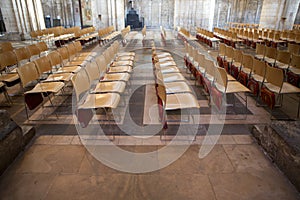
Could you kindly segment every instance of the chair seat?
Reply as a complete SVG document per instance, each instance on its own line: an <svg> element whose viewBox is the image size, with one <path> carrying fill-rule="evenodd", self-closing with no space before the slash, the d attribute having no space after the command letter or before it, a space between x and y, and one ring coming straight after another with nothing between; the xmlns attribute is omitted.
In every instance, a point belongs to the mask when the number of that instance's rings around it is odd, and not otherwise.
<svg viewBox="0 0 300 200"><path fill-rule="evenodd" d="M254 56L254 57L260 60L264 59L264 55L258 55L260 54Z"/></svg>
<svg viewBox="0 0 300 200"><path fill-rule="evenodd" d="M278 61L276 61L276 66L279 68L284 69L288 69L289 65L284 63L282 63Z"/></svg>
<svg viewBox="0 0 300 200"><path fill-rule="evenodd" d="M284 94L300 93L300 88L297 87L287 82L284 82L282 88L281 93Z"/></svg>
<svg viewBox="0 0 300 200"><path fill-rule="evenodd" d="M225 59L228 63L232 63L233 62L233 58L225 57Z"/></svg>
<svg viewBox="0 0 300 200"><path fill-rule="evenodd" d="M200 108L200 106L195 96L190 93L181 93L177 94L171 94L167 95L165 109L166 111L171 110L183 109L192 108Z"/></svg>
<svg viewBox="0 0 300 200"><path fill-rule="evenodd" d="M246 92L250 92L250 90L242 84L240 82L236 81L228 81L226 92L226 94L233 93Z"/></svg>
<svg viewBox="0 0 300 200"><path fill-rule="evenodd" d="M92 90L91 93L99 93L104 92L102 93L111 92L123 93L125 89L126 85L126 83L121 81L117 81L113 82L101 82L96 85L95 89Z"/></svg>
<svg viewBox="0 0 300 200"><path fill-rule="evenodd" d="M87 57L88 56L78 56L74 57L70 62L72 63L73 62L81 62L86 61Z"/></svg>
<svg viewBox="0 0 300 200"><path fill-rule="evenodd" d="M120 95L116 93L105 93L101 94L89 94L86 98L84 102L84 103L79 106L80 109L84 109L103 108L115 108L118 106L120 99Z"/></svg>
<svg viewBox="0 0 300 200"><path fill-rule="evenodd" d="M290 67L289 70L295 74L296 74L300 75L300 69L295 67Z"/></svg>
<svg viewBox="0 0 300 200"><path fill-rule="evenodd" d="M80 71L81 67L79 66L67 66L69 67L64 67L60 68L55 72L57 73L76 73Z"/></svg>
<svg viewBox="0 0 300 200"><path fill-rule="evenodd" d="M129 66L118 66L114 67L110 67L108 71L108 73L113 73L126 72L130 73L132 72L132 68Z"/></svg>
<svg viewBox="0 0 300 200"><path fill-rule="evenodd" d="M117 56L116 59L116 61L134 61L135 57L133 56Z"/></svg>
<svg viewBox="0 0 300 200"><path fill-rule="evenodd" d="M158 63L161 68L166 67L172 66L176 66L176 63L173 61L167 61L165 62L160 62Z"/></svg>
<svg viewBox="0 0 300 200"><path fill-rule="evenodd" d="M167 94L174 93L190 93L192 92L190 88L186 82L169 82L164 84L166 88L166 92Z"/></svg>
<svg viewBox="0 0 300 200"><path fill-rule="evenodd" d="M155 55L159 58L167 57L171 57L173 56L169 53L165 52L159 52Z"/></svg>
<svg viewBox="0 0 300 200"><path fill-rule="evenodd" d="M275 63L276 59L265 57L264 60L269 63Z"/></svg>
<svg viewBox="0 0 300 200"><path fill-rule="evenodd" d="M160 70L162 74L173 73L180 73L180 70L175 66L167 66L169 67L165 67L158 70Z"/></svg>
<svg viewBox="0 0 300 200"><path fill-rule="evenodd" d="M85 66L87 63L87 61L71 61L66 63L65 62L64 67L79 66Z"/></svg>
<svg viewBox="0 0 300 200"><path fill-rule="evenodd" d="M118 58L120 56L135 56L135 53L133 52L121 52L117 53Z"/></svg>
<svg viewBox="0 0 300 200"><path fill-rule="evenodd" d="M41 82L43 83L38 83L32 90L25 92L25 94L32 93L41 93L45 92L56 93L64 87L64 83L60 82Z"/></svg>
<svg viewBox="0 0 300 200"><path fill-rule="evenodd" d="M116 61L111 64L111 67L124 66L133 66L133 61L129 61L128 60L124 61Z"/></svg>
<svg viewBox="0 0 300 200"><path fill-rule="evenodd" d="M19 75L15 73L10 73L8 74L4 74L0 75L0 81L9 82L13 82L19 79Z"/></svg>
<svg viewBox="0 0 300 200"><path fill-rule="evenodd" d="M262 83L264 78L264 77L261 76L256 74L252 74L251 77L256 81Z"/></svg>
<svg viewBox="0 0 300 200"><path fill-rule="evenodd" d="M242 66L241 71L242 71L249 75L251 73L251 69L243 67Z"/></svg>
<svg viewBox="0 0 300 200"><path fill-rule="evenodd" d="M229 74L227 74L227 80L230 81L236 81L236 79Z"/></svg>
<svg viewBox="0 0 300 200"><path fill-rule="evenodd" d="M238 62L233 61L232 64L233 65L236 67L240 67L242 65L240 64L242 63Z"/></svg>
<svg viewBox="0 0 300 200"><path fill-rule="evenodd" d="M168 74L163 74L163 80L166 84L168 82L181 81L185 81L185 79L183 75L179 73L166 73Z"/></svg>
<svg viewBox="0 0 300 200"><path fill-rule="evenodd" d="M87 56L94 57L95 57L99 54L96 52L80 52L78 56L81 57L89 57Z"/></svg>
<svg viewBox="0 0 300 200"><path fill-rule="evenodd" d="M170 61L174 61L172 57L166 57L162 58L160 58L159 57L158 62L165 62Z"/></svg>
<svg viewBox="0 0 300 200"><path fill-rule="evenodd" d="M113 73L111 74L105 74L102 80L103 81L123 81L127 82L129 80L130 76L128 73Z"/></svg>
<svg viewBox="0 0 300 200"><path fill-rule="evenodd" d="M74 74L70 73L60 73L56 74L50 74L44 82L48 82L59 81L67 82L70 81L70 80Z"/></svg>

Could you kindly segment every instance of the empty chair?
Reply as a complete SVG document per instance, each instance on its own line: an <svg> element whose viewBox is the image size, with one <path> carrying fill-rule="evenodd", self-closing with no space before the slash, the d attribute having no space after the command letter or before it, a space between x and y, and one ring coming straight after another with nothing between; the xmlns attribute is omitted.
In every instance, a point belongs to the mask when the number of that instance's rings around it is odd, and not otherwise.
<svg viewBox="0 0 300 200"><path fill-rule="evenodd" d="M42 41L43 42L39 42L35 45L39 48L40 52L40 56L43 56L48 54L48 51L49 49L46 43Z"/></svg>
<svg viewBox="0 0 300 200"><path fill-rule="evenodd" d="M253 59L253 66L252 71L250 75L249 80L247 84L247 86L251 91L254 96L258 96L260 89L265 77L266 68L267 64L263 61L255 59Z"/></svg>
<svg viewBox="0 0 300 200"><path fill-rule="evenodd" d="M91 87L90 93L99 93L116 92L121 94L122 93L125 91L126 83L123 81L114 81L110 82L106 81L107 82L100 81L100 72L98 66L96 62L91 62L84 68L88 76Z"/></svg>
<svg viewBox="0 0 300 200"><path fill-rule="evenodd" d="M241 82L243 85L247 86L248 79L252 71L253 67L253 61L254 59L252 55L247 54L243 54L243 58L242 63L238 77L238 79L237 80Z"/></svg>
<svg viewBox="0 0 300 200"><path fill-rule="evenodd" d="M290 65L288 69L287 76L287 81L293 85L299 87L300 87L300 55L297 55L293 54L291 60Z"/></svg>
<svg viewBox="0 0 300 200"><path fill-rule="evenodd" d="M34 63L30 62L17 68L17 71L21 80L21 83L24 90L25 106L26 111L27 119L29 119L29 114L27 109L32 110L36 108L41 104L43 103L44 99L44 97L48 97L49 101L53 106L51 99L50 94L55 94L59 92L64 87L64 83L60 82L43 82L35 84L33 89L28 89L28 86L30 86L38 80L40 76Z"/></svg>
<svg viewBox="0 0 300 200"><path fill-rule="evenodd" d="M287 70L289 66L291 58L291 56L290 52L286 51L278 51L277 54L275 65L275 66L284 70Z"/></svg>
<svg viewBox="0 0 300 200"><path fill-rule="evenodd" d="M265 78L261 91L261 98L263 102L264 102L272 109L276 106L282 106L283 95L286 94L298 94L300 93L300 89L294 86L287 82L284 82L284 77L283 70L269 66L267 66ZM298 99L298 117L299 115L299 108L300 102Z"/></svg>
<svg viewBox="0 0 300 200"><path fill-rule="evenodd" d="M13 47L11 43L12 42L1 42L0 45L0 53L9 51L13 51L14 48Z"/></svg>
<svg viewBox="0 0 300 200"><path fill-rule="evenodd" d="M158 96L160 106L159 107L160 118L164 128L163 134L165 134L168 126L167 127L168 118L167 114L168 111L177 110L184 110L197 109L201 108L197 100L193 94L189 93L168 94L166 92L166 87L162 84L158 84L157 87L157 98ZM162 133L160 136L161 140L162 138ZM187 116L191 115L189 112Z"/></svg>
<svg viewBox="0 0 300 200"><path fill-rule="evenodd" d="M277 49L272 47L266 47L266 50L264 60L265 61L271 65L272 66L274 65L276 60L277 54Z"/></svg>
<svg viewBox="0 0 300 200"><path fill-rule="evenodd" d="M225 44L224 43L220 43L219 46L219 50L217 58L218 65L221 67L223 67L223 62L225 54L226 48Z"/></svg>
<svg viewBox="0 0 300 200"><path fill-rule="evenodd" d="M288 50L292 56L292 54L294 54L298 55L299 54L300 46L300 45L296 44L288 43Z"/></svg>
<svg viewBox="0 0 300 200"><path fill-rule="evenodd" d="M242 64L243 54L241 50L235 49L234 50L234 55L233 60L230 71L230 73L236 80L238 77L238 73L239 75L240 68Z"/></svg>
<svg viewBox="0 0 300 200"><path fill-rule="evenodd" d="M10 87L20 82L19 77L17 73L5 73L8 72L12 72L12 70L17 64L17 58L15 54L11 51L7 51L7 52L0 53L0 81L1 81L6 84L6 86Z"/></svg>
<svg viewBox="0 0 300 200"><path fill-rule="evenodd" d="M89 123L92 118L92 116L91 115L88 119L85 113L87 112L88 113L92 110L97 109L101 109L105 110L106 115L107 119L111 120L110 119L108 113L113 109L117 108L118 105L120 101L120 95L116 93L111 93L91 94L89 93L90 89L90 86L88 78L86 71L83 69L73 76L71 80L73 85L76 97L77 104L76 105L76 112L77 118L82 127L86 127Z"/></svg>
<svg viewBox="0 0 300 200"><path fill-rule="evenodd" d="M230 46L226 46L225 54L223 64L223 66L228 73L230 72L230 68L234 58L234 48Z"/></svg>
<svg viewBox="0 0 300 200"><path fill-rule="evenodd" d="M20 66L28 62L29 62L31 55L27 48L25 47L21 47L23 48L14 49L14 53L15 53L17 58L18 66Z"/></svg>
<svg viewBox="0 0 300 200"><path fill-rule="evenodd" d="M27 48L29 53L30 53L30 60L33 60L40 56L41 51L38 47L37 45L33 44L26 47Z"/></svg>
<svg viewBox="0 0 300 200"><path fill-rule="evenodd" d="M261 44L257 44L256 47L255 58L261 60L263 60L265 56L266 46Z"/></svg>
<svg viewBox="0 0 300 200"><path fill-rule="evenodd" d="M69 55L68 51L66 47L60 47L62 48L58 48L57 51L60 55L62 59L62 67L58 69L58 71L56 72L62 73L67 72L76 73L81 69L80 65L75 63L76 64L72 64L68 63L69 61ZM83 65L85 63L79 62Z"/></svg>

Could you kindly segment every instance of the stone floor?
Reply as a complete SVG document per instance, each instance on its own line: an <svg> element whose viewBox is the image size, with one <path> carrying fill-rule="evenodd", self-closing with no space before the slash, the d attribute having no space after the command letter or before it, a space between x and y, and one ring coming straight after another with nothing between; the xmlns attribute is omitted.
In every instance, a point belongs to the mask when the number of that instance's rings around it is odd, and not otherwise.
<svg viewBox="0 0 300 200"><path fill-rule="evenodd" d="M116 146L128 152L139 154L153 152L151 165L155 166L157 170L145 173L137 172L131 173L115 170L118 166L108 163L98 161L92 154L85 139L84 134L78 134L76 124L73 119L72 112L63 108L58 109L59 120L50 120L35 122L26 120L22 97L13 96L14 106L6 108L20 125L31 125L36 127L37 135L24 151L0 178L0 199L131 199L216 199L221 200L228 199L232 200L249 199L280 199L293 200L300 199L300 195L294 187L267 157L251 136L249 129L253 124L268 124L270 120L270 113L263 108L256 106L253 98L248 98L248 112L246 120L243 114L231 113L226 120L220 136L215 132L207 134L211 124L218 124L211 120L214 115L210 110L206 99L197 95L201 108L201 113L196 120L199 125L196 140L186 140L184 136L171 141L161 141L158 134L147 138L142 133L138 135L131 135L121 134L111 141L96 135L92 140L105 149ZM137 54L135 68L132 78L132 86L148 85L144 89L138 90L134 98L124 97L132 105L130 113L134 121L141 126L150 125L157 125L157 113L153 112L151 105L155 99L150 91L153 83L152 72L150 52L142 47L150 47L150 41L154 40L157 46L172 52L175 60L192 87L193 82L183 68L183 60L184 48L183 43L175 38L172 31L168 31L166 43L162 42L158 31L149 31L143 43L141 32L131 32L127 38L128 43L120 51L130 51L134 50ZM135 167L148 167L136 157L130 157L126 162ZM215 59L217 52L197 43L199 50ZM186 152L174 162L163 168L165 160L176 156L186 146ZM294 119L294 109L284 107L277 112ZM201 156L201 148L213 148L207 156ZM166 154L161 154L159 150L169 147ZM168 139L172 139L174 135L171 130ZM292 97L284 100L294 103ZM127 121L123 120L119 123L126 126ZM103 48L96 47L96 51L103 51ZM142 98L146 99L144 103L138 100ZM135 127L129 127L131 131L135 131ZM150 116L155 115L153 122ZM125 117L125 111L121 109ZM193 87L197 92L197 87Z"/></svg>

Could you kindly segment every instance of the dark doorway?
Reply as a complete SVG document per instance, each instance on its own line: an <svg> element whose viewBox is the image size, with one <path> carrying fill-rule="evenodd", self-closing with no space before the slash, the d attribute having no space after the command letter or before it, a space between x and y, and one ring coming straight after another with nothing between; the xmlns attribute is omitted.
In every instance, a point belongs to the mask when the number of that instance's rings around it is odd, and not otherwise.
<svg viewBox="0 0 300 200"><path fill-rule="evenodd" d="M3 17L2 12L0 7L0 32L1 34L6 32L6 29Z"/></svg>

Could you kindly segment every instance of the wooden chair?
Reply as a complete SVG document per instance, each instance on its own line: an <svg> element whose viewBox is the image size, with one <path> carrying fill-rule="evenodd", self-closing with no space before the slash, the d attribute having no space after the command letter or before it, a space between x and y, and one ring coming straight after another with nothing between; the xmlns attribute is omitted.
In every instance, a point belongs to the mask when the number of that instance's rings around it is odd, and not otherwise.
<svg viewBox="0 0 300 200"><path fill-rule="evenodd" d="M243 54L242 64L239 72L238 79L236 79L244 85L247 86L247 84L248 80L253 68L253 61L254 59L252 55L248 54Z"/></svg>
<svg viewBox="0 0 300 200"><path fill-rule="evenodd" d="M26 47L21 47L23 48L14 49L14 53L15 53L17 58L18 66L20 66L30 61L31 54L30 53Z"/></svg>
<svg viewBox="0 0 300 200"><path fill-rule="evenodd" d="M288 50L292 56L292 54L294 54L298 55L300 50L300 45L296 44L288 43Z"/></svg>
<svg viewBox="0 0 300 200"><path fill-rule="evenodd" d="M1 42L0 45L0 53L6 52L9 51L13 51L14 49L11 43L12 42Z"/></svg>
<svg viewBox="0 0 300 200"><path fill-rule="evenodd" d="M111 111L117 108L120 101L120 95L116 93L111 93L91 94L89 93L90 89L90 86L88 77L86 72L83 68L75 75L71 79L75 93L76 97L76 115L79 122L82 127L86 127L89 123L90 121L93 117L92 110L98 109L102 109L105 111L105 115L107 120L112 120L111 117Z"/></svg>
<svg viewBox="0 0 300 200"><path fill-rule="evenodd" d="M223 111L222 113L226 114L226 109L225 112L222 108L226 107L228 103L223 101L228 98L223 97L227 95L232 95L240 93L246 93L250 92L250 90L239 82L237 81L229 81L227 77L227 73L225 69L218 67L217 66L215 74L215 78L212 85L212 90L211 94L212 98L212 103L214 103L218 109ZM245 112L246 114L247 106L247 95L245 95L245 98L240 98L244 100L245 104Z"/></svg>
<svg viewBox="0 0 300 200"><path fill-rule="evenodd" d="M81 63L76 63L72 64L68 63L69 61L69 55L68 51L66 47L60 47L62 48L58 48L57 51L61 57L62 61L62 67L58 69L57 73L63 73L67 72L72 73L76 73L81 69L81 65L78 64L82 64L83 65L87 63L79 62Z"/></svg>
<svg viewBox="0 0 300 200"><path fill-rule="evenodd" d="M100 81L100 72L98 66L96 62L91 62L84 68L88 76L89 82L91 86L90 94L91 93L100 93L115 92L120 94L124 93L126 85L127 84L123 81L114 81L110 82L106 81L107 82Z"/></svg>
<svg viewBox="0 0 300 200"><path fill-rule="evenodd" d="M257 59L262 60L264 59L266 50L266 46L262 44L258 44L256 45L256 49L255 56L253 56Z"/></svg>
<svg viewBox="0 0 300 200"><path fill-rule="evenodd" d="M254 96L259 97L259 95L263 81L264 81L266 69L267 64L263 61L255 59L253 59L253 66L251 74L250 72L249 80L247 84L247 86L251 91Z"/></svg>
<svg viewBox="0 0 300 200"><path fill-rule="evenodd" d="M242 50L234 49L234 54L233 61L231 65L230 73L236 80L238 77L238 73L239 75L240 68L242 64L243 56Z"/></svg>
<svg viewBox="0 0 300 200"><path fill-rule="evenodd" d="M36 83L39 80L40 75L39 74L35 65L35 63L31 62L28 63L17 68L17 71L21 80L21 83L24 91L25 105L26 115L28 120L30 120L30 118L28 110L32 110L36 108L43 103L45 96L49 101L53 107L53 104L50 95L59 93L64 86L64 83L60 82L45 82L37 83ZM33 89L27 89L30 84L31 87L34 82Z"/></svg>
<svg viewBox="0 0 300 200"><path fill-rule="evenodd" d="M265 61L271 65L272 66L274 66L276 60L277 54L277 49L272 47L266 47L266 50L264 60Z"/></svg>
<svg viewBox="0 0 300 200"><path fill-rule="evenodd" d="M299 87L300 87L300 55L293 54L291 60L290 65L288 69L287 76L287 81L293 85Z"/></svg>
<svg viewBox="0 0 300 200"><path fill-rule="evenodd" d="M161 132L160 137L161 141L163 136L166 136L166 132L168 128L167 122L171 120L169 119L168 118L168 114L167 116L168 111L181 110L181 111L186 110L188 111L188 121L191 114L189 111L192 109L197 109L201 108L197 100L193 94L189 93L168 94L167 95L166 88L163 84L158 84L156 88L159 106L159 109L160 119L163 125L163 132ZM181 119L178 121L182 121Z"/></svg>
<svg viewBox="0 0 300 200"><path fill-rule="evenodd" d="M221 67L223 67L223 62L226 50L226 47L224 43L220 43L219 46L219 50L217 58L218 65Z"/></svg>
<svg viewBox="0 0 300 200"><path fill-rule="evenodd" d="M12 51L8 51L6 52L0 53L0 81L2 81L8 87L14 86L15 85L20 82L20 80L18 74L13 71L15 70L12 70L16 67L17 63L18 65L16 56Z"/></svg>
<svg viewBox="0 0 300 200"><path fill-rule="evenodd" d="M32 61L38 57L40 56L41 51L36 44L31 44L33 45L29 45L25 47L27 48L30 55L30 60Z"/></svg>
<svg viewBox="0 0 300 200"><path fill-rule="evenodd" d="M234 48L230 46L226 46L225 49L226 47L225 54L223 64L223 66L228 73L230 73L230 68L234 58Z"/></svg>
<svg viewBox="0 0 300 200"><path fill-rule="evenodd" d="M300 92L300 88L298 88L287 82L284 82L284 77L283 70L269 66L267 66L265 79L263 82L263 84L261 92L261 98L263 102L267 103L268 106L273 110L274 107L277 106L281 107L282 105L283 99L283 95L286 94L299 94ZM298 109L297 118L299 115L300 99L298 102Z"/></svg>
<svg viewBox="0 0 300 200"><path fill-rule="evenodd" d="M273 65L279 68L284 70L285 72L288 68L291 60L291 56L290 52L286 51L277 51L277 55L275 64Z"/></svg>

